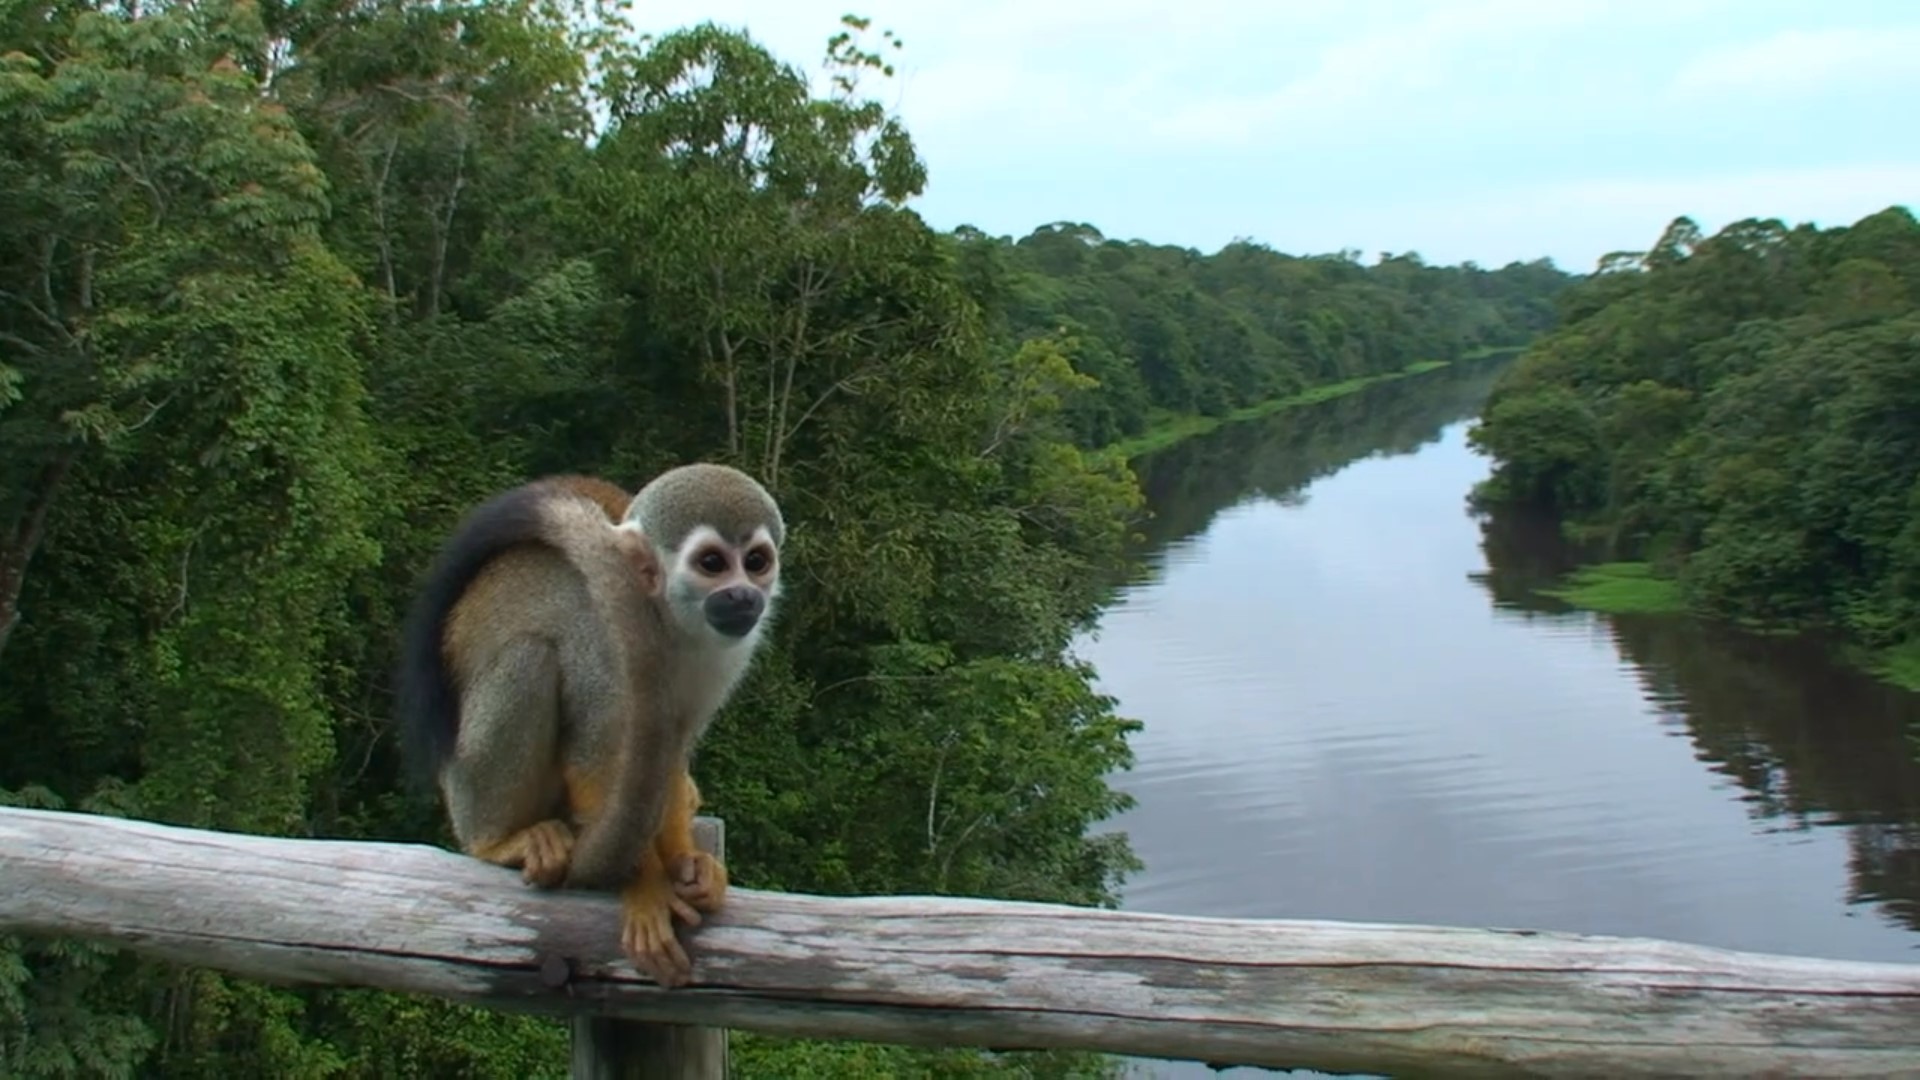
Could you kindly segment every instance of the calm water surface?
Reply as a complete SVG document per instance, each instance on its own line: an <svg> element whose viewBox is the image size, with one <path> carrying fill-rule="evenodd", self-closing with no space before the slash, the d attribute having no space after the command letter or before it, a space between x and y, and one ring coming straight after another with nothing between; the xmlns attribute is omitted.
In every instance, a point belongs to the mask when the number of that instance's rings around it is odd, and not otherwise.
<svg viewBox="0 0 1920 1080"><path fill-rule="evenodd" d="M1485 366L1406 379L1304 411L1230 427L1137 463L1155 513L1139 573L1076 651L1099 666L1102 688L1140 721L1134 770L1115 779L1139 804L1112 824L1128 832L1146 868L1129 879L1125 907L1186 914L1486 925L1660 937L1750 950L1869 960L1920 961L1920 783L1903 731L1920 720L1920 699L1833 666L1815 646L1752 638L1683 618L1597 616L1532 594L1572 557L1542 523L1470 517L1463 496L1489 469L1464 438L1493 370ZM1156 1065L1162 1076L1212 1075L1201 1066Z"/></svg>

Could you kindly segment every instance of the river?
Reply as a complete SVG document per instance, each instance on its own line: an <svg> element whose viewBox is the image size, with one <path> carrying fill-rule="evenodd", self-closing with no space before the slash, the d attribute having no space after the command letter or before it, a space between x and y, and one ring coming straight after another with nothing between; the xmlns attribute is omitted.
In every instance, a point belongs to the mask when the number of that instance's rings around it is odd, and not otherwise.
<svg viewBox="0 0 1920 1080"><path fill-rule="evenodd" d="M1575 557L1542 522L1474 518L1463 499L1490 464L1468 446L1465 433L1499 366L1493 361L1376 385L1346 398L1220 429L1136 461L1152 511L1135 574L1075 651L1098 666L1101 688L1145 728L1134 736L1136 766L1113 781L1138 801L1110 824L1127 832L1146 867L1128 879L1124 907L1181 914L1503 926L1656 937L1757 951L1867 960L1920 961L1920 774L1904 732L1920 722L1920 699L1837 666L1810 644L1754 637L1683 617L1606 617L1533 594ZM1217 1076L1198 1064L1151 1063L1141 1075Z"/></svg>

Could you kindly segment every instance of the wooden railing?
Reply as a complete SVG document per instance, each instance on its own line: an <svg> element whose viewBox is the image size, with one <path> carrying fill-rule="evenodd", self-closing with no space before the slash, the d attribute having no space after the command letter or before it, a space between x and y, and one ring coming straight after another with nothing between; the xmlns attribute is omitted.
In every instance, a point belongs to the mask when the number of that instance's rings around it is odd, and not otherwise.
<svg viewBox="0 0 1920 1080"><path fill-rule="evenodd" d="M1007 1049L1054 1047L1214 1062L1385 1074L1492 1076L1920 1076L1920 966L1760 955L1662 941L1520 931L1302 921L1189 918L1042 904L927 897L832 898L733 889L726 908L690 937L694 985L666 992L643 980L621 957L612 895L531 890L513 872L429 846L243 836L89 815L0 808L0 930L113 941L150 955L280 983L373 987L576 1018L575 1075L709 1075L725 1066L713 1043L728 1028L787 1035Z"/></svg>

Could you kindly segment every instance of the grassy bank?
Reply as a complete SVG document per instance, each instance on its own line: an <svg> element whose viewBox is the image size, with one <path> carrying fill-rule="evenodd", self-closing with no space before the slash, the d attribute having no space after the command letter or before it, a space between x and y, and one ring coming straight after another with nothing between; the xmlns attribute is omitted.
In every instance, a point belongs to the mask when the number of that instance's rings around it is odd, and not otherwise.
<svg viewBox="0 0 1920 1080"><path fill-rule="evenodd" d="M1313 404L1348 395L1375 384L1422 373L1448 366L1448 361L1420 361L1398 371L1311 387L1297 394L1248 406L1221 416L1164 413L1154 417L1150 427L1139 435L1110 445L1104 452L1119 454L1129 459L1160 450L1192 437L1209 432L1225 424L1255 419L1289 409ZM1495 351L1483 351L1463 359L1477 359L1491 354Z"/></svg>
<svg viewBox="0 0 1920 1080"><path fill-rule="evenodd" d="M1915 638L1895 647L1879 650L1870 650L1855 648L1844 650L1845 658L1854 666L1866 671L1883 681L1910 691L1920 692L1920 638Z"/></svg>
<svg viewBox="0 0 1920 1080"><path fill-rule="evenodd" d="M1605 613L1682 614L1688 610L1677 583L1671 579L1655 576L1649 564L1642 562L1609 562L1582 567L1568 576L1562 584L1536 591L1582 608Z"/></svg>
<svg viewBox="0 0 1920 1080"><path fill-rule="evenodd" d="M1536 590L1580 608L1608 614L1686 614L1689 610L1676 581L1656 575L1649 564L1642 562L1609 562L1582 567L1568 575L1560 584ZM1920 692L1920 639L1914 639L1898 647L1874 650L1849 645L1834 651L1840 660L1883 681L1908 690Z"/></svg>

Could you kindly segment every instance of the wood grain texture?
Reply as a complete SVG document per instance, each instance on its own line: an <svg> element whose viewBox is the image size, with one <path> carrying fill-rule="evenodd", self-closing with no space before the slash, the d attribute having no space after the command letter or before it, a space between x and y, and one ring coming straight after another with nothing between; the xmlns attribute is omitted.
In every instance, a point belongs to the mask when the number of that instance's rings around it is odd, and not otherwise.
<svg viewBox="0 0 1920 1080"><path fill-rule="evenodd" d="M0 808L0 928L111 940L147 953L279 982L366 986L430 994L502 1009L616 1016L795 1035L1002 1048L1070 1047L1156 1057L1399 1075L1678 1076L1920 1076L1920 966L1768 956L1658 941L1516 931L1304 921L1191 918L1024 903L921 897L827 898L732 889L726 908L690 939L695 984L665 992L641 978L619 957L617 900L610 894L540 892L522 884L515 872L427 846L248 837L78 814Z"/></svg>

